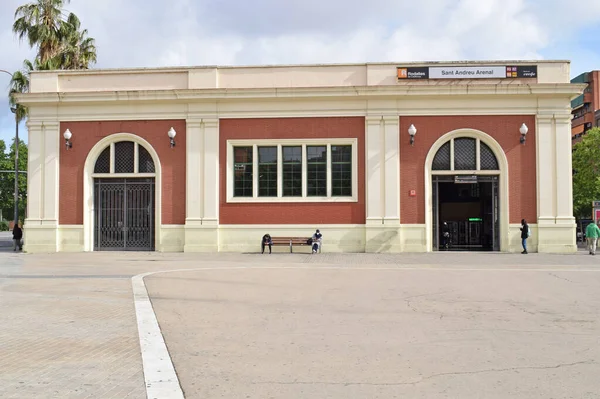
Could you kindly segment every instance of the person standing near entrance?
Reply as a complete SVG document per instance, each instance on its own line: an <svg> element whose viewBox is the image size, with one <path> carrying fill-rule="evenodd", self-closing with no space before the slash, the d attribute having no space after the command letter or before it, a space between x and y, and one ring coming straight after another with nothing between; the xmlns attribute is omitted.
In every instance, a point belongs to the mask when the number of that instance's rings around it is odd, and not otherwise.
<svg viewBox="0 0 600 399"><path fill-rule="evenodd" d="M530 229L525 219L522 219L521 224L522 225L520 229L521 231L522 246L523 248L522 254L528 254L527 247L527 238L529 238L530 234Z"/></svg>
<svg viewBox="0 0 600 399"><path fill-rule="evenodd" d="M445 249L449 249L450 237L450 230L447 222L443 222L442 228L443 242L443 246Z"/></svg>
<svg viewBox="0 0 600 399"><path fill-rule="evenodd" d="M595 255L597 244L598 239L600 236L600 229L596 223L592 222L586 228L587 247L590 255Z"/></svg>
<svg viewBox="0 0 600 399"><path fill-rule="evenodd" d="M18 223L15 223L12 233L13 234L14 250L14 251L21 250L22 250L22 243L23 233Z"/></svg>

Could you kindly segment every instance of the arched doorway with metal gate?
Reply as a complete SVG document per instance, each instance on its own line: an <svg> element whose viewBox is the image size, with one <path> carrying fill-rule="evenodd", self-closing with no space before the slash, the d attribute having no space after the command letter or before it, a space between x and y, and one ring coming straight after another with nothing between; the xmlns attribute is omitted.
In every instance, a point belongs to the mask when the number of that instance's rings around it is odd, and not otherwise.
<svg viewBox="0 0 600 399"><path fill-rule="evenodd" d="M506 250L508 243L508 206L507 161L503 150L495 140L485 133L469 129L461 129L449 133L440 138L432 147L426 161L426 224L428 228L428 249L436 251L441 250L478 251L499 251Z"/></svg>
<svg viewBox="0 0 600 399"><path fill-rule="evenodd" d="M88 235L86 242L86 249L96 251L154 251L157 247L158 228L160 224L160 200L159 169L158 158L151 146L137 136L126 134L119 134L108 137L96 145L86 161L88 203L92 204L84 210L84 215L89 215L84 220L84 228Z"/></svg>

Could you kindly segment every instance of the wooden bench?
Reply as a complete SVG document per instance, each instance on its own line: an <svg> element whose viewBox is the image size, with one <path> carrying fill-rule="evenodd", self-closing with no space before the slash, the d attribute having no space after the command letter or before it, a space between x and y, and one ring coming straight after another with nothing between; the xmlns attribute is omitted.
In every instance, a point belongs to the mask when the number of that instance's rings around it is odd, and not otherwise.
<svg viewBox="0 0 600 399"><path fill-rule="evenodd" d="M291 254L293 251L293 245L300 246L312 246L312 243L308 243L310 239L311 241L311 237L271 237L273 247L274 246L289 246ZM319 253L321 249L319 245Z"/></svg>

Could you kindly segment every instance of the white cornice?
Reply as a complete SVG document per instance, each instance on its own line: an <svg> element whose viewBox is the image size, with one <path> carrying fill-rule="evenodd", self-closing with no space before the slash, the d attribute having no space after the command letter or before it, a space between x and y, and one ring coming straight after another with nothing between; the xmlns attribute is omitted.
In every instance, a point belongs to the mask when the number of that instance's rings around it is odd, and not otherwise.
<svg viewBox="0 0 600 399"><path fill-rule="evenodd" d="M36 105L43 105L83 103L123 102L181 102L186 103L208 101L222 101L245 99L313 99L317 98L326 99L338 98L357 99L387 98L405 96L418 97L463 96L461 97L500 96L573 97L579 95L587 85L580 84L561 83L563 84L499 85L478 84L470 85L409 85L385 86L298 88L229 89L177 90L129 91L49 93L31 93L21 94L17 96L19 103L27 106Z"/></svg>

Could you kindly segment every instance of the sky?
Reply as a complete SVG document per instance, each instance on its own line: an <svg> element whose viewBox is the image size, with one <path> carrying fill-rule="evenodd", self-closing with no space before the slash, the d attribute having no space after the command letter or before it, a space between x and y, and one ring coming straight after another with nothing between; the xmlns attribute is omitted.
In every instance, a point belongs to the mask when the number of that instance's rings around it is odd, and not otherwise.
<svg viewBox="0 0 600 399"><path fill-rule="evenodd" d="M98 56L97 68L157 67L164 66L284 64L313 63L340 63L477 60L564 59L571 60L571 77L600 67L600 0L581 0L575 3L562 0L250 0L72 0L64 8L78 15L83 26L96 41ZM11 31L16 7L32 0L0 0L0 68L11 72L19 69L26 58L33 59L34 53L25 42L20 43ZM8 143L14 137L15 123L5 97L0 97L0 138ZM9 75L0 72L0 87L8 88ZM26 130L22 125L20 137L26 139Z"/></svg>

